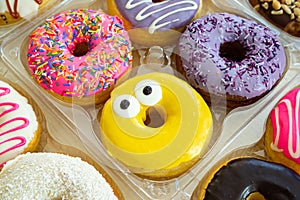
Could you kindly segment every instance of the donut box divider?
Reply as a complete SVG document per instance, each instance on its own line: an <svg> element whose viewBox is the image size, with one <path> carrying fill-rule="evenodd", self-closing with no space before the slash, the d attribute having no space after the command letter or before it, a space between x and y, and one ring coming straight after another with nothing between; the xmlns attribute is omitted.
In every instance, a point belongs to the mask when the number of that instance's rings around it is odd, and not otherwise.
<svg viewBox="0 0 300 200"><path fill-rule="evenodd" d="M288 57L288 70L283 78L277 86L263 98L254 104L229 111L225 107L226 102L219 102L210 106L213 114L215 124L213 136L210 148L199 162L187 172L178 178L167 181L153 181L140 178L131 173L125 166L113 159L107 154L98 137L99 129L98 114L101 110L101 106L82 107L74 104L70 105L64 104L40 89L29 76L25 68L28 36L36 26L55 13L72 8L86 8L107 10L107 6L104 0L94 0L90 1L80 0L65 0L31 21L27 21L21 24L2 41L1 48L1 73L23 86L32 96L43 109L49 134L49 142L45 145L44 150L70 153L74 150L67 150L63 147L75 148L88 155L108 172L123 192L126 199L190 199L195 188L207 173L211 173L216 163L227 158L237 155L251 155L256 152L263 155L261 147L261 138L264 132L264 127L268 114L282 95L300 82L300 65L299 50L294 42L295 38L290 38L273 27L279 34L279 36L286 48ZM171 56L175 51L175 46L165 47L153 47L152 50L156 52L154 59L145 55L146 49L142 46L134 45L134 64L135 68L133 76L137 73L143 73L142 66L144 61L161 63L160 59L165 57L168 61L166 66L153 69L160 71L166 70L167 73L173 73L169 65L176 65ZM245 7L245 1L215 1L207 1L203 7L201 15L221 11L233 12L246 17L252 16L262 23L269 24L249 7Z"/></svg>

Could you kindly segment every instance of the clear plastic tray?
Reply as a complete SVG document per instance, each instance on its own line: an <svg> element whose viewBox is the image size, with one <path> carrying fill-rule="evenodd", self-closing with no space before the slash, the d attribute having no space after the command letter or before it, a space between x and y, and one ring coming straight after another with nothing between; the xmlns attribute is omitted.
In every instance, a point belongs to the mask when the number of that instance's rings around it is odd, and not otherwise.
<svg viewBox="0 0 300 200"><path fill-rule="evenodd" d="M277 86L263 98L251 105L237 108L233 110L228 110L225 102L212 103L211 108L214 120L214 133L208 150L200 161L186 173L177 178L166 181L154 181L141 178L135 175L127 168L108 155L99 138L99 126L98 115L101 111L103 105L85 107L61 102L41 89L30 77L26 69L26 59L28 36L33 30L47 18L61 11L73 8L86 8L107 10L105 1L101 0L92 1L78 0L65 0L59 5L49 10L37 18L20 25L17 32L6 37L1 46L1 56L6 66L13 74L14 79L20 81L20 84L26 86L30 92L37 100L43 106L51 138L60 144L76 148L87 154L95 161L106 169L118 184L125 195L125 199L189 199L197 185L216 163L225 158L235 154L237 150L246 149L245 154L256 151L264 131L265 122L270 111L282 95L291 88L300 82L300 64L299 51L294 42L295 38L290 37L273 27L285 47L288 61L288 70ZM134 68L129 76L133 76L151 71L161 71L179 76L172 68L176 63L172 56L176 53L175 46L163 47L154 47L149 50L135 44L134 49ZM245 3L232 1L220 1L215 0L205 2L200 15L216 12L229 12L236 13L247 18L251 18L263 23L267 23L263 18L256 14Z"/></svg>
<svg viewBox="0 0 300 200"><path fill-rule="evenodd" d="M18 7L16 11L18 12L21 17L20 20L16 21L6 25L1 25L0 28L0 43L2 42L5 37L9 35L20 26L23 24L25 24L29 21L35 18L39 18L42 14L53 7L60 5L62 0L50 0L45 2L42 7L38 8L38 10L34 10L33 7L31 11L28 11L28 10L24 13L22 13L22 2L18 2L16 0L12 2L17 2L17 3ZM10 1L9 0L11 9L14 10L14 3L13 3ZM9 11L6 11L6 15L11 15L7 12ZM6 18L3 14L2 18ZM2 7L0 10L4 10ZM4 19L0 19L1 20L5 21L4 20ZM33 1L35 0L31 0Z"/></svg>

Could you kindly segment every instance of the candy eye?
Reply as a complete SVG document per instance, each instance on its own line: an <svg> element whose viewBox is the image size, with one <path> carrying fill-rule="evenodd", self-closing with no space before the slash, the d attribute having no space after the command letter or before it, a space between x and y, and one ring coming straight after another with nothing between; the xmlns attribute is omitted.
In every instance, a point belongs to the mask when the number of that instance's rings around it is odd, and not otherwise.
<svg viewBox="0 0 300 200"><path fill-rule="evenodd" d="M140 109L140 105L137 99L134 97L130 95L125 95L127 94L119 96L114 100L113 105L113 109L115 113L124 118L130 118L134 117L139 113Z"/></svg>
<svg viewBox="0 0 300 200"><path fill-rule="evenodd" d="M143 104L148 106L152 106L159 102L161 100L162 96L162 90L160 85L158 82L151 80L143 80L138 83L135 88L135 94L138 100Z"/></svg>

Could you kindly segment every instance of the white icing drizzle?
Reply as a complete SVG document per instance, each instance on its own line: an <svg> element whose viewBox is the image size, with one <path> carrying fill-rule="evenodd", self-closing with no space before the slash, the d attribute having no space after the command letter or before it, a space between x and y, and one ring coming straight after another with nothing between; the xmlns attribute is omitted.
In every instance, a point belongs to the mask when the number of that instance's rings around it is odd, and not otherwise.
<svg viewBox="0 0 300 200"><path fill-rule="evenodd" d="M152 3L152 0L141 0L135 3L132 2L135 0L128 0L128 1L125 8L128 9L130 9L134 8L139 5L145 3L150 2L148 3Z"/></svg>
<svg viewBox="0 0 300 200"><path fill-rule="evenodd" d="M160 22L167 17L172 15L176 16L176 13L189 10L197 10L198 6L194 1L190 0L185 0L177 2L171 3L169 1L165 1L157 3L152 3L152 1L146 0L133 3L134 0L128 0L128 1L125 7L127 9L132 9L139 5L143 3L151 2L151 4L150 4L144 8L137 14L136 19L137 21L141 21L147 18L152 15L152 14L157 13L177 5L188 4L192 4L189 6L183 7L179 9L171 10L172 11L165 14L164 14L153 21L150 25L148 29L151 34L155 32L156 30L165 26L173 22L179 21L180 19L176 17L172 20L164 23L158 23ZM150 8L161 5L164 5L162 4L167 4L166 6L155 10L151 12L147 12Z"/></svg>
<svg viewBox="0 0 300 200"><path fill-rule="evenodd" d="M279 110L277 106L275 109L275 110L276 130L276 136L274 144L272 141L271 145L271 149L275 150L273 151L281 152L284 150L279 148L278 149L278 145L280 133L279 117Z"/></svg>
<svg viewBox="0 0 300 200"><path fill-rule="evenodd" d="M293 142L294 140L292 128L293 128L293 122L292 115L293 110L290 99L284 99L279 102L280 103L278 104L283 103L286 105L288 112L289 134L288 132L288 150L291 157L296 159L300 157L300 151L299 124L299 117L300 109L299 111L300 97L300 92L297 92L295 104L295 115L296 135L296 148L294 152L293 147ZM277 128L275 141L274 145L272 142L271 147L271 148L276 151L281 151L283 150L278 148L278 142L280 135L279 115L278 107L276 107L275 110L276 126Z"/></svg>

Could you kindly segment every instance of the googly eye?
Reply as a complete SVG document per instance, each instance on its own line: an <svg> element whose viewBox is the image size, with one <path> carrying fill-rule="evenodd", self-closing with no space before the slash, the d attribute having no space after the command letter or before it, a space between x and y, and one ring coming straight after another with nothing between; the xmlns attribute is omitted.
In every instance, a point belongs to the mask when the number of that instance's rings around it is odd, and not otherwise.
<svg viewBox="0 0 300 200"><path fill-rule="evenodd" d="M140 105L137 99L134 97L130 95L124 94L126 95L121 95L116 98L113 103L113 109L115 113L124 118L131 118L136 116L140 111Z"/></svg>
<svg viewBox="0 0 300 200"><path fill-rule="evenodd" d="M148 106L152 106L156 104L161 100L162 96L162 91L161 87L159 83L153 80L146 79L146 80L141 81L136 85L135 90L135 94L138 100L143 104Z"/></svg>

